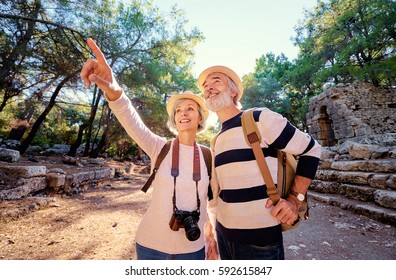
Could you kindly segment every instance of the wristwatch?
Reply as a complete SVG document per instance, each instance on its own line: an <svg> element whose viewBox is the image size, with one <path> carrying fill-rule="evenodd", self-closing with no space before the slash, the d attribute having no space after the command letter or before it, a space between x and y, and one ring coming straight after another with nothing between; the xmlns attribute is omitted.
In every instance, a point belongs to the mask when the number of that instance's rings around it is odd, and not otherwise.
<svg viewBox="0 0 396 280"><path fill-rule="evenodd" d="M303 193L293 192L295 191L290 191L290 194L296 197L298 201L303 202L305 199L305 195Z"/></svg>

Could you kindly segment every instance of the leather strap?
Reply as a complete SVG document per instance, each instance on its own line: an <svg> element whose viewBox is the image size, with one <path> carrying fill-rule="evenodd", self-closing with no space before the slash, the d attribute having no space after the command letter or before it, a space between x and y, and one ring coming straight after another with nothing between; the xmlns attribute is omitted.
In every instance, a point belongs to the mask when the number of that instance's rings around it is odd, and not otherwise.
<svg viewBox="0 0 396 280"><path fill-rule="evenodd" d="M174 209L177 209L176 202L176 179L179 174L179 140L177 137L173 142L172 163L171 174L174 178L174 189L172 201L173 203ZM193 165L193 179L196 183L196 188L197 206L197 210L199 213L200 206L200 202L198 188L198 180L199 182L201 178L200 167L200 160L198 146L195 142L194 144Z"/></svg>
<svg viewBox="0 0 396 280"><path fill-rule="evenodd" d="M261 141L261 135L258 131L257 126L254 120L253 114L254 108L252 108L245 111L242 115L241 122L242 120L242 129L243 127L246 142L252 147L254 154L264 180L267 189L267 193L269 197L275 206L279 202L280 196L271 176L269 169L264 156L260 145Z"/></svg>
<svg viewBox="0 0 396 280"><path fill-rule="evenodd" d="M157 157L153 170L149 178L142 188L141 189L142 191L146 193L155 178L155 177L160 165L167 154L169 152L172 141L173 140L168 140L161 150L158 156Z"/></svg>
<svg viewBox="0 0 396 280"><path fill-rule="evenodd" d="M177 177L179 174L179 139L177 138L175 138L173 142L172 160L171 174L173 177Z"/></svg>
<svg viewBox="0 0 396 280"><path fill-rule="evenodd" d="M141 189L145 194L150 187L161 164L163 160L166 156L170 149L172 142L172 140L168 140L164 146L162 148L158 156L157 157L153 170L150 176L147 181ZM212 156L211 151L208 147L201 145L199 145L203 154L203 155L207 169L209 178L211 178L212 164ZM213 197L211 191L212 191L210 187L209 187L208 191L208 195L211 200Z"/></svg>

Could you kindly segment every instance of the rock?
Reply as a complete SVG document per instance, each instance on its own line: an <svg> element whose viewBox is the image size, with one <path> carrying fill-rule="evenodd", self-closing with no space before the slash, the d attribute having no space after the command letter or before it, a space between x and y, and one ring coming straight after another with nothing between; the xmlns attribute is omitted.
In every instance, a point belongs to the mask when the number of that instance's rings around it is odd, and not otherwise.
<svg viewBox="0 0 396 280"><path fill-rule="evenodd" d="M74 165L78 166L82 166L81 159L73 157L67 156L62 156L62 162L66 164Z"/></svg>
<svg viewBox="0 0 396 280"><path fill-rule="evenodd" d="M19 178L28 178L41 176L45 176L46 172L46 166L4 166L0 167L0 174L2 174L2 176L6 176L6 177L18 179Z"/></svg>
<svg viewBox="0 0 396 280"><path fill-rule="evenodd" d="M384 207L390 208L392 209L396 209L396 193L395 191L383 190L376 190L374 193L374 201L378 204Z"/></svg>
<svg viewBox="0 0 396 280"><path fill-rule="evenodd" d="M10 149L2 148L0 148L0 161L11 162L16 162L19 160L20 156L20 155L19 151Z"/></svg>
<svg viewBox="0 0 396 280"><path fill-rule="evenodd" d="M349 154L353 157L357 159L376 159L380 158L389 151L389 147L381 147L377 145L370 145L357 143L353 143L355 144L350 145L349 152Z"/></svg>

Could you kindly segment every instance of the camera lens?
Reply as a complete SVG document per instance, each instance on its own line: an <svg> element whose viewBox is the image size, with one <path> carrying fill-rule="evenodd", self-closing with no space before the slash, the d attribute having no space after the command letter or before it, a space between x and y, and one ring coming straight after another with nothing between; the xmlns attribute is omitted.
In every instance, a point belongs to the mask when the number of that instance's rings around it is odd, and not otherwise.
<svg viewBox="0 0 396 280"><path fill-rule="evenodd" d="M200 230L197 224L197 223L192 216L188 216L183 220L183 224L185 229L186 235L188 240L193 241L197 240L200 236Z"/></svg>

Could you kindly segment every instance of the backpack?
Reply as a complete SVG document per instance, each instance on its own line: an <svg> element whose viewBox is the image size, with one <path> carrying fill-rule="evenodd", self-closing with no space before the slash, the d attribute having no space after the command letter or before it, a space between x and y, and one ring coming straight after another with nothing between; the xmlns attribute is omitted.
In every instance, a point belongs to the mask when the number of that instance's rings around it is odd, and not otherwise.
<svg viewBox="0 0 396 280"><path fill-rule="evenodd" d="M242 127L246 141L250 147L252 147L255 157L267 187L267 193L269 197L273 202L275 206L280 199L281 198L286 198L290 191L294 180L297 162L293 155L279 150L277 150L278 163L277 188L275 186L260 146L261 136L254 119L253 115L254 107L243 112L241 117ZM298 217L295 223L291 225L281 223L282 231L285 231L296 228L300 223L302 219L308 219L308 212L307 195L299 210ZM211 148L213 150L217 135L216 135L211 143Z"/></svg>
<svg viewBox="0 0 396 280"><path fill-rule="evenodd" d="M162 148L157 158L152 172L149 178L142 188L141 189L142 191L146 193L155 177L157 171L163 160L169 151L173 140L168 140L164 146ZM209 179L211 178L212 157L210 149L208 147L201 145L199 145L203 154L204 160L208 171ZM213 199L213 194L211 189L209 185L208 192L209 199Z"/></svg>

